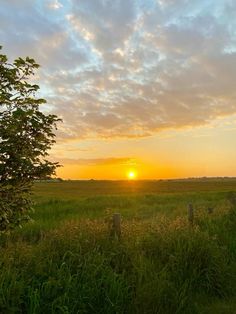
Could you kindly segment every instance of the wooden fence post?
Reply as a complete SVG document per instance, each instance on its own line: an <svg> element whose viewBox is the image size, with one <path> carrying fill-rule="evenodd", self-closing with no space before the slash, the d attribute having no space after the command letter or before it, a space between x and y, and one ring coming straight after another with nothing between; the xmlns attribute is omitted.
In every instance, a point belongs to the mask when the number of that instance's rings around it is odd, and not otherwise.
<svg viewBox="0 0 236 314"><path fill-rule="evenodd" d="M120 213L114 213L112 219L111 233L110 234L112 238L118 238L120 241L121 235L121 217Z"/></svg>
<svg viewBox="0 0 236 314"><path fill-rule="evenodd" d="M188 220L190 225L192 226L194 221L194 209L192 204L189 204L188 209Z"/></svg>

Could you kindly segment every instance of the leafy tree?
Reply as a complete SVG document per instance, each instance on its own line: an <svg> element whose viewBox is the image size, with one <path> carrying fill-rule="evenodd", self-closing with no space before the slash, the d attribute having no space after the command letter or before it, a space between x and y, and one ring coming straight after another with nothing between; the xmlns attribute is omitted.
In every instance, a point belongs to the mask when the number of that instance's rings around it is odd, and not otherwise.
<svg viewBox="0 0 236 314"><path fill-rule="evenodd" d="M40 66L32 59L26 56L26 59L18 58L13 63L9 63L7 56L1 53L2 46L0 49L0 233L7 231L22 223L22 221L29 219L28 215L32 205L31 197L32 187L34 180L49 177L54 174L58 164L47 161L48 151L55 141L55 136L54 131L59 120L55 115L49 114L45 114L39 110L40 105L45 104L45 100L40 98L36 98L36 93L39 89L39 85L29 83L29 79Z"/></svg>

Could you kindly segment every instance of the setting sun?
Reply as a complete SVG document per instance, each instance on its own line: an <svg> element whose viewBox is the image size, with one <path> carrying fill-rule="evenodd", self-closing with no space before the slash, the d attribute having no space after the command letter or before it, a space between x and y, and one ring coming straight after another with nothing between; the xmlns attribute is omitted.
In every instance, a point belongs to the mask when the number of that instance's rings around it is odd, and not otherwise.
<svg viewBox="0 0 236 314"><path fill-rule="evenodd" d="M133 171L130 171L127 173L128 179L132 180L136 179L137 175L137 173L136 172L132 170Z"/></svg>

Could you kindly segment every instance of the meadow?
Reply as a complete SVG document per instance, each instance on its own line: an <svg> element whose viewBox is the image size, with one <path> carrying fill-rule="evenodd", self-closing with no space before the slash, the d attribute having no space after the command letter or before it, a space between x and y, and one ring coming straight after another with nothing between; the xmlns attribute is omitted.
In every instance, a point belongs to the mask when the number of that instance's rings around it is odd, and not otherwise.
<svg viewBox="0 0 236 314"><path fill-rule="evenodd" d="M169 314L180 313L206 313L231 314L236 313L236 211L235 203L236 179L192 179L194 180L132 181L85 181L39 182L35 184L33 197L35 201L34 211L31 215L31 221L11 233L0 237L1 252L0 261L0 313L151 313ZM112 215L118 211L122 218L121 228L122 232L121 239L111 238L109 226ZM188 206L191 202L195 210L194 225L188 223ZM213 213L209 214L208 208L213 208Z"/></svg>

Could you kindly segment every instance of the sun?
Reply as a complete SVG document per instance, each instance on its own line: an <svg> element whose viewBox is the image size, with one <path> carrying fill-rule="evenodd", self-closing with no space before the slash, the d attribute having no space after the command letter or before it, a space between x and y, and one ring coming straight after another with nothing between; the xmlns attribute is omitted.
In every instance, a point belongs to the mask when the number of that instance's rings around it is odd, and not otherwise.
<svg viewBox="0 0 236 314"><path fill-rule="evenodd" d="M136 179L137 175L136 171L132 170L130 170L129 172L128 170L127 176L129 180L133 180Z"/></svg>

